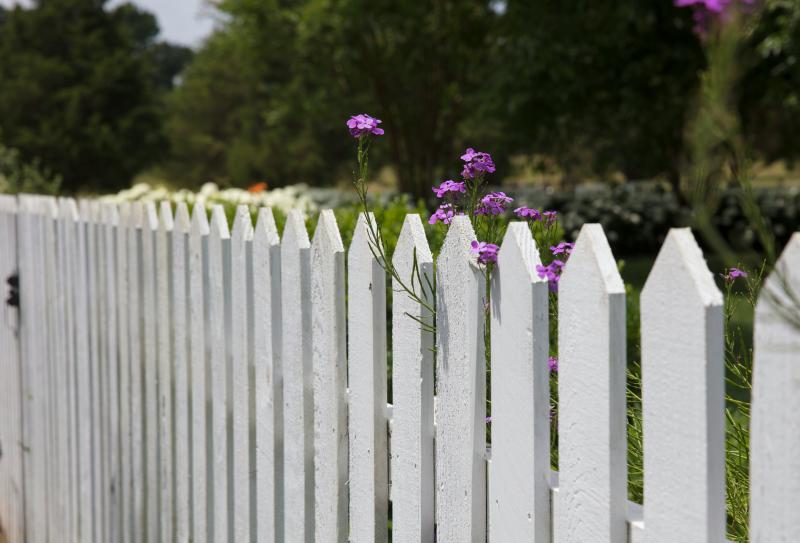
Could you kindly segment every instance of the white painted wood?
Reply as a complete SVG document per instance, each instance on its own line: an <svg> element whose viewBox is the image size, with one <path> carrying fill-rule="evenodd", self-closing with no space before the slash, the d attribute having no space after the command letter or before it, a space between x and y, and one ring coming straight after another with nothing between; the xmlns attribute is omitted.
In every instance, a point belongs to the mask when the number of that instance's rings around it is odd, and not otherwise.
<svg viewBox="0 0 800 543"><path fill-rule="evenodd" d="M489 533L491 541L515 541L550 542L550 504L549 493L550 459L549 384L548 353L549 343L547 282L536 275L536 265L541 264L539 254L527 223L515 222L508 226L499 254L498 266L493 275L491 309L492 362L491 366L492 414L492 459L490 464L489 501Z"/></svg>
<svg viewBox="0 0 800 543"><path fill-rule="evenodd" d="M230 268L231 280L231 338L230 363L232 423L232 462L233 466L231 492L233 503L233 528L235 541L251 541L250 476L252 470L250 463L250 386L249 378L251 341L248 314L248 305L252 298L251 252L253 233L253 228L248 205L237 206L231 237L231 261Z"/></svg>
<svg viewBox="0 0 800 543"><path fill-rule="evenodd" d="M116 273L118 354L119 360L118 370L119 382L119 480L119 542L128 543L132 541L133 500L132 487L132 459L131 382L130 321L129 297L130 293L129 276L136 261L130 260L129 245L133 236L131 222L131 205L125 202L119 205L119 219L115 234L117 250L116 254L117 274Z"/></svg>
<svg viewBox="0 0 800 543"><path fill-rule="evenodd" d="M22 541L25 533L23 500L24 496L23 478L22 417L21 377L19 337L20 316L18 309L3 305L4 310L0 315L0 396L2 403L0 410L0 450L3 454L0 458L0 524L6 538L10 541ZM3 304L11 291L6 280L18 271L17 245L17 198L7 195L0 195L0 279L3 289L3 296L0 300Z"/></svg>
<svg viewBox="0 0 800 543"><path fill-rule="evenodd" d="M751 521L750 538L755 543L787 543L800 541L800 517L797 510L800 505L800 421L797 414L800 409L800 368L798 364L800 348L800 234L795 232L762 288L756 309L754 342L755 352L752 401L751 438Z"/></svg>
<svg viewBox="0 0 800 543"><path fill-rule="evenodd" d="M440 253L437 266L437 386L438 392L436 454L436 501L437 539L450 542L484 541L486 537L485 423L485 362L483 333L485 280L469 247L475 236L468 218L460 215L451 224Z"/></svg>
<svg viewBox="0 0 800 543"><path fill-rule="evenodd" d="M228 434L227 417L229 408L228 397L227 339L226 328L230 321L226 305L226 292L228 292L229 274L230 239L229 230L223 207L217 204L212 211L208 249L208 278L209 284L208 309L210 317L207 332L210 336L210 376L211 406L212 474L212 500L213 508L210 518L213 523L211 531L215 543L229 541L229 481Z"/></svg>
<svg viewBox="0 0 800 543"><path fill-rule="evenodd" d="M285 538L286 542L309 543L314 542L314 487L313 396L310 299L310 245L302 214L297 210L292 210L287 218L281 244L282 326L282 357L284 373L284 408Z"/></svg>
<svg viewBox="0 0 800 543"><path fill-rule="evenodd" d="M187 543L190 539L190 506L192 474L191 469L190 417L189 389L190 391L189 356L190 350L188 329L189 323L189 300L188 261L189 255L188 238L191 227L191 222L187 206L182 202L176 206L174 226L171 241L172 263L172 298L174 381L174 437L175 540L179 543Z"/></svg>
<svg viewBox="0 0 800 543"><path fill-rule="evenodd" d="M348 537L348 456L346 388L347 382L344 258L344 248L333 211L324 209L320 214L311 249L311 298L314 399L315 525L315 541L346 542Z"/></svg>
<svg viewBox="0 0 800 543"><path fill-rule="evenodd" d="M433 334L424 330L415 318L432 324L432 316L428 310L403 291L397 281L393 278L392 323L393 417L391 447L392 466L391 489L393 519L392 528L392 541L398 543L434 543L434 373ZM434 302L428 283L433 284L433 259L419 215L409 214L405 218L392 259L392 263L403 283L410 287L431 306Z"/></svg>
<svg viewBox="0 0 800 543"><path fill-rule="evenodd" d="M368 226L377 231L376 219L370 213L368 225L365 215L360 214L348 253L348 372L349 392L350 508L350 541L354 543L386 542L388 534L388 466L386 405L387 401L386 288L385 272L371 251Z"/></svg>
<svg viewBox="0 0 800 543"><path fill-rule="evenodd" d="M590 540L600 543L620 543L626 541L627 473L625 315L625 287L600 224L586 224L582 228L560 281L558 302L559 316L559 404L558 408L560 497L559 514L556 518L557 542L580 542ZM493 416L493 437L496 428Z"/></svg>
<svg viewBox="0 0 800 543"><path fill-rule="evenodd" d="M272 211L267 208L260 208L253 238L253 299L251 305L253 312L254 398L256 500L255 537L257 541L267 543L282 541L283 465L283 382L280 351L281 337L281 309L280 242Z"/></svg>
<svg viewBox="0 0 800 543"><path fill-rule="evenodd" d="M143 232L144 208L140 202L134 202L131 207L129 218L128 261L128 303L129 313L128 317L130 358L129 362L130 404L131 425L130 430L131 470L130 477L131 499L131 542L145 541L145 455L146 445L144 429L144 384L143 380L144 352L143 346L144 338L143 315L144 273L143 251L144 231Z"/></svg>
<svg viewBox="0 0 800 543"><path fill-rule="evenodd" d="M166 542L175 540L174 523L174 490L173 467L175 462L173 439L173 402L172 395L174 366L172 339L173 334L172 321L172 270L173 266L172 251L172 238L174 227L174 220L169 202L161 202L159 212L159 222L156 237L156 280L157 364L159 421L158 432L159 442L160 540Z"/></svg>
<svg viewBox="0 0 800 543"><path fill-rule="evenodd" d="M73 541L79 541L79 511L80 507L79 490L78 422L77 415L77 357L75 329L75 262L77 258L77 207L73 199L61 199L59 206L59 215L60 265L64 295L64 316L63 331L65 342L66 401L68 446L67 456L68 464L68 520L66 532Z"/></svg>
<svg viewBox="0 0 800 543"><path fill-rule="evenodd" d="M104 536L108 541L121 541L120 522L120 460L119 451L120 435L119 384L120 380L118 318L117 310L119 303L117 283L120 272L118 265L118 243L117 230L120 226L120 218L117 204L104 204L103 227L103 239L104 251L103 274L106 296L103 301L105 313L107 381L104 386L107 392L106 457L108 469L106 484L108 495L107 530Z"/></svg>
<svg viewBox="0 0 800 543"><path fill-rule="evenodd" d="M725 534L725 444L722 297L704 260L702 253L689 229L671 229L660 251L641 295L644 452L644 515L646 543L689 541L713 543L723 541Z"/></svg>
<svg viewBox="0 0 800 543"><path fill-rule="evenodd" d="M208 282L208 244L209 226L206 211L202 205L196 205L192 211L192 221L189 239L189 297L191 408L192 498L191 503L192 541L196 543L204 543L209 540L209 512L213 510L210 504L212 494L207 490L210 483L210 436L206 429L210 422L209 407L210 389L208 382L210 371L209 365L210 335L207 300Z"/></svg>
<svg viewBox="0 0 800 543"><path fill-rule="evenodd" d="M142 228L142 284L143 318L142 322L144 363L144 424L146 444L145 457L145 532L148 542L158 541L162 507L160 491L159 464L160 460L159 431L158 343L157 274L157 258L156 239L158 228L158 216L155 202L147 202L144 206L144 214Z"/></svg>

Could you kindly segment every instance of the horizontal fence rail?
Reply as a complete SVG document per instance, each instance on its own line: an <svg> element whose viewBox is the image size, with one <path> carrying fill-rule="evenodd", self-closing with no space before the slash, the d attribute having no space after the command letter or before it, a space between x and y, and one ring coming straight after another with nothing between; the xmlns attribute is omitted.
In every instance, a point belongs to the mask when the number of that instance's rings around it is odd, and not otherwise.
<svg viewBox="0 0 800 543"><path fill-rule="evenodd" d="M723 298L689 229L670 231L641 296L644 507L627 501L626 385L626 292L601 226L584 225L566 267L559 291L559 473L551 471L548 285L535 271L540 255L526 223L509 224L492 278L489 322L484 275L469 247L475 236L467 218L455 217L438 258L432 256L419 215L407 215L392 260L397 275L387 276L373 247L374 216L359 216L351 245L345 248L333 212L324 210L311 238L299 211L290 212L281 237L270 210L239 207L230 226L222 209L178 206L0 195L0 276L8 290L0 317L0 529L7 542L424 542L647 543L683 541L721 543L725 542L725 451ZM756 313L751 465L751 541L800 542L800 318L800 234L795 234L762 290ZM491 368L485 366L484 325L490 329ZM491 445L487 437L487 392L491 393Z"/></svg>

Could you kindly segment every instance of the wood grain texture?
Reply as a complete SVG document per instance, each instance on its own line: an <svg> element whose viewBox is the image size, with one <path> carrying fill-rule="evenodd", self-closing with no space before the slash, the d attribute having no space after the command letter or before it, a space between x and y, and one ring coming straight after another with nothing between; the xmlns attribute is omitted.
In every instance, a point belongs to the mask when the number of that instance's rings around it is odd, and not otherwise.
<svg viewBox="0 0 800 543"><path fill-rule="evenodd" d="M311 247L311 280L312 358L314 398L315 535L315 541L346 543L348 536L348 454L346 389L347 385L344 256L344 248L332 210L322 210Z"/></svg>
<svg viewBox="0 0 800 543"><path fill-rule="evenodd" d="M436 456L436 503L437 539L454 543L486 540L485 416L486 408L484 338L483 340L485 291L484 276L470 250L470 243L476 238L468 218L460 215L451 224L437 263L437 384L438 390Z"/></svg>
<svg viewBox="0 0 800 543"><path fill-rule="evenodd" d="M298 210L292 210L288 216L282 238L281 251L281 303L283 310L282 343L282 356L284 372L284 400L285 538L287 542L310 543L314 541L314 428L313 417L314 413L311 336L310 279L310 243L302 215Z"/></svg>
<svg viewBox="0 0 800 543"><path fill-rule="evenodd" d="M348 253L348 351L349 417L350 541L354 543L380 543L388 540L388 423L386 417L387 390L386 331L386 274L372 252L368 228L378 231L374 215L369 214L369 224L365 215L360 214Z"/></svg>
<svg viewBox="0 0 800 543"><path fill-rule="evenodd" d="M644 503L645 543L688 541L715 543L725 540L725 443L722 296L689 229L671 229L663 245L641 294L644 458Z"/></svg>
<svg viewBox="0 0 800 543"><path fill-rule="evenodd" d="M625 289L601 225L588 224L583 226L565 268L559 287L559 366L559 404L558 408L560 497L556 525L556 542L578 542L590 540L600 543L623 543L626 539L627 476L625 318Z"/></svg>
<svg viewBox="0 0 800 543"><path fill-rule="evenodd" d="M797 414L800 408L800 235L795 233L785 248L775 267L762 288L756 308L755 323L755 353L752 400L751 443L751 525L750 538L755 543L786 543L800 541L800 517L797 512L800 501L800 424Z"/></svg>
<svg viewBox="0 0 800 543"><path fill-rule="evenodd" d="M547 358L549 345L547 282L536 275L536 265L542 263L527 223L516 222L509 225L499 253L498 265L493 275L491 309L492 361L492 455L489 484L489 536L492 541L515 541L550 542L550 505L549 488L550 466L549 374Z"/></svg>
<svg viewBox="0 0 800 543"><path fill-rule="evenodd" d="M415 318L432 324L432 314L410 295L402 291L397 279L393 279L392 320L393 400L393 417L391 447L392 465L391 487L393 520L392 531L393 542L402 543L422 542L432 543L434 539L434 375L433 334L424 330ZM434 302L430 285L434 284L433 259L419 215L413 214L405 218L392 259L393 264L401 281L431 306Z"/></svg>

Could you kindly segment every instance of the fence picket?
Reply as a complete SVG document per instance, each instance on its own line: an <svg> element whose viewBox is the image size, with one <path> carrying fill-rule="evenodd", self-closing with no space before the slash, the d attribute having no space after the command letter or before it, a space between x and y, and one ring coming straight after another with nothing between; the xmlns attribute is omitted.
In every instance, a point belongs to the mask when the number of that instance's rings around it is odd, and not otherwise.
<svg viewBox="0 0 800 543"><path fill-rule="evenodd" d="M253 236L253 299L250 305L252 309L254 382L253 386L254 402L256 497L255 539L267 543L282 541L283 468L283 383L280 348L281 338L281 309L280 242L272 211L261 207Z"/></svg>
<svg viewBox="0 0 800 543"><path fill-rule="evenodd" d="M233 467L231 493L233 502L234 541L251 541L250 464L250 364L250 346L251 338L248 306L252 301L252 248L253 228L248 205L239 205L236 211L231 238L231 332L230 366L232 422L232 461Z"/></svg>
<svg viewBox="0 0 800 543"><path fill-rule="evenodd" d="M436 499L437 538L449 542L479 541L485 539L486 528L485 477L485 350L483 333L485 293L484 276L470 250L470 243L476 238L468 217L458 216L453 219L441 250L437 266L437 383L438 389L436 455L437 494Z"/></svg>
<svg viewBox="0 0 800 543"><path fill-rule="evenodd" d="M172 339L172 283L173 279L172 240L174 229L174 221L170 202L161 202L159 210L158 225L156 236L156 303L158 404L159 416L158 420L159 458L160 541L175 541L174 524L174 499L173 476L174 457L173 438L173 403L172 394L174 365Z"/></svg>
<svg viewBox="0 0 800 543"><path fill-rule="evenodd" d="M345 331L344 267L344 248L332 210L322 210L311 246L311 281L312 357L314 396L315 515L316 542L331 541L346 542L348 534L347 511L348 450L347 435L347 401L346 397L347 377Z"/></svg>
<svg viewBox="0 0 800 543"><path fill-rule="evenodd" d="M190 341L191 405L192 473L191 504L192 540L196 543L204 543L208 540L209 526L209 511L213 511L211 500L213 496L209 491L210 475L211 444L208 429L210 422L210 388L208 383L210 376L209 358L210 345L208 305L208 238L210 230L206 210L202 204L196 204L192 211L191 231L189 238L189 307Z"/></svg>
<svg viewBox="0 0 800 543"><path fill-rule="evenodd" d="M549 345L547 283L537 276L536 265L542 263L527 223L515 222L509 225L500 249L498 266L494 274L492 286L491 334L492 338L491 390L492 404L491 420L492 456L489 465L489 536L492 541L509 541L522 540L541 543L550 541L550 453L548 349Z"/></svg>
<svg viewBox="0 0 800 543"><path fill-rule="evenodd" d="M560 282L559 291L559 395L558 414L559 436L559 486L557 514L555 521L556 542L580 542L590 540L600 543L620 543L626 541L627 481L625 317L625 289L601 225L587 223L581 230Z"/></svg>
<svg viewBox="0 0 800 543"><path fill-rule="evenodd" d="M0 466L0 529L9 541L22 541L25 533L24 512L23 462L21 375L19 335L20 318L19 309L6 304L0 318L0 397L3 401L3 407L0 411L0 446L2 453ZM4 234L0 238L0 280L5 291L0 303L4 303L11 292L11 286L7 281L18 272L17 237L18 204L16 196L0 195L0 228Z"/></svg>
<svg viewBox="0 0 800 543"><path fill-rule="evenodd" d="M310 244L303 217L299 210L293 210L288 214L282 238L281 251L281 304L283 309L282 338L282 358L284 374L284 472L285 476L284 499L284 534L287 542L310 543L314 541L314 472L312 356L311 351L310 278Z"/></svg>
<svg viewBox="0 0 800 543"><path fill-rule="evenodd" d="M190 416L189 392L190 388L188 359L190 351L188 328L189 321L188 240L191 224L188 209L185 203L181 202L177 204L171 240L172 266L172 305L174 380L174 462L175 540L179 543L187 543L190 539L190 486L192 478L191 468Z"/></svg>
<svg viewBox="0 0 800 543"><path fill-rule="evenodd" d="M102 240L104 255L102 272L105 289L105 297L102 301L105 313L105 346L106 381L103 385L107 393L106 402L107 415L105 428L106 436L106 454L107 476L105 483L108 499L106 515L106 531L103 538L108 541L121 541L119 526L120 496L119 459L119 415L119 358L118 354L119 344L117 307L118 301L117 279L118 275L118 249L116 232L120 225L119 211L115 204L104 204L102 219Z"/></svg>
<svg viewBox="0 0 800 543"><path fill-rule="evenodd" d="M751 479L750 540L756 543L800 541L800 519L797 514L800 497L800 425L797 414L800 409L800 369L797 364L800 351L800 233L794 233L773 271L763 285L756 308L754 338L755 353L752 400L751 439Z"/></svg>
<svg viewBox="0 0 800 543"><path fill-rule="evenodd" d="M129 293L129 270L133 267L134 261L130 259L129 248L132 226L130 203L124 202L119 205L118 225L115 234L117 250L116 255L117 272L116 279L117 303L117 315L119 399L119 479L119 535L118 542L127 543L132 542L133 516L132 472L131 384L131 353Z"/></svg>
<svg viewBox="0 0 800 543"><path fill-rule="evenodd" d="M386 417L387 390L386 329L386 287L385 272L373 254L368 230L369 226L377 230L376 218L370 213L368 223L365 214L360 214L348 253L348 378L350 394L349 409L350 538L353 543L386 542L388 532L388 425Z"/></svg>
<svg viewBox="0 0 800 543"><path fill-rule="evenodd" d="M722 297L704 260L702 253L689 229L671 229L664 243L641 294L644 455L644 505L645 543L682 541L711 542L725 541L725 444Z"/></svg>
<svg viewBox="0 0 800 543"><path fill-rule="evenodd" d="M391 445L392 462L391 487L393 520L392 537L396 543L434 543L434 375L433 334L423 329L420 321L433 324L431 312L401 289L400 281L429 304L433 305L433 259L419 215L413 214L405 217L392 260L398 276L392 279L393 296L392 300L393 422Z"/></svg>
<svg viewBox="0 0 800 543"><path fill-rule="evenodd" d="M229 523L229 480L228 432L227 419L229 410L228 391L227 344L229 317L226 293L229 289L229 280L230 238L227 220L222 205L215 205L212 211L208 247L209 315L215 316L209 319L207 332L210 336L210 366L211 418L212 460L212 483L213 509L211 517L213 524L211 532L215 543L229 541L231 526Z"/></svg>

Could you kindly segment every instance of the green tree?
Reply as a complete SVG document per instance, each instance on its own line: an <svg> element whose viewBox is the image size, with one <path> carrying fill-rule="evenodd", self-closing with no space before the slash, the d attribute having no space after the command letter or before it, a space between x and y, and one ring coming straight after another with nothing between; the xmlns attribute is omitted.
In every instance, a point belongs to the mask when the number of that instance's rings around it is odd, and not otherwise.
<svg viewBox="0 0 800 543"><path fill-rule="evenodd" d="M64 190L72 192L83 190L110 190L127 185L133 175L159 158L165 146L161 125L161 102L156 84L157 76L149 50L157 29L153 19L126 4L112 11L106 10L106 0L39 0L29 9L16 7L5 12L0 41L0 135L3 143L18 150L24 160L40 162L44 167L62 176Z"/></svg>

